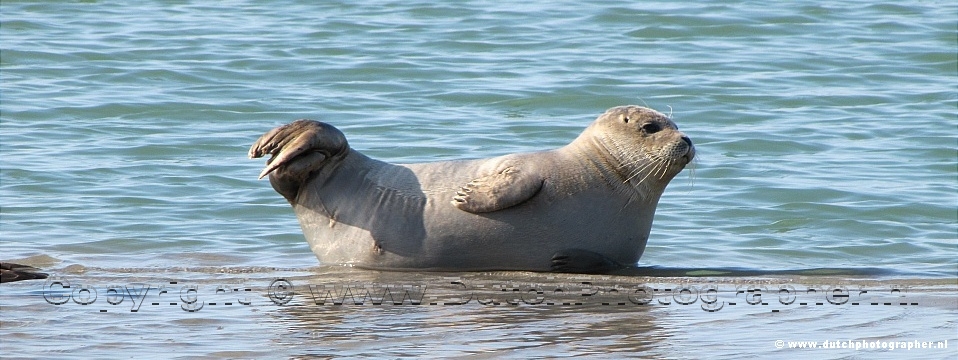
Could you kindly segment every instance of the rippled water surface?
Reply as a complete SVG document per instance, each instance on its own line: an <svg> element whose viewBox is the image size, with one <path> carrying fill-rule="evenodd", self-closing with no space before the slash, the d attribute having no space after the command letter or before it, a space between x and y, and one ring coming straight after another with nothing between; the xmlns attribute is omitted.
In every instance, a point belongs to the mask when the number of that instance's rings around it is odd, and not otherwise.
<svg viewBox="0 0 958 360"><path fill-rule="evenodd" d="M0 232L2 259L31 264L71 282L74 292L62 306L41 282L3 284L0 293L3 357L203 356L208 357L411 356L540 357L575 355L683 358L761 356L833 358L952 358L958 350L958 262L958 6L949 1L873 2L658 2L614 3L598 1L506 4L501 2L194 2L3 2L0 6ZM697 160L673 181L661 199L640 272L603 278L523 273L442 274L384 273L317 266L288 204L263 181L255 180L263 161L245 159L248 146L269 128L299 118L317 118L341 128L355 149L393 163L484 157L564 146L606 108L625 104L645 105L669 114L697 145ZM466 305L316 305L309 285L402 284L477 295ZM655 289L651 303L608 305L591 296L579 306L522 302L484 305L482 291L536 293L535 287L558 298L592 289L583 282L633 295L643 284ZM774 340L951 341L945 350L777 349ZM149 284L142 310L129 312L136 296L118 297L110 285ZM727 308L703 312L710 283ZM249 304L222 305L229 294L248 294ZM295 289L287 294L270 283L285 277ZM779 289L791 285L800 296L791 304ZM765 286L767 305L755 301L754 286ZM207 307L188 312L195 294ZM279 307L277 292L293 300ZM683 305L694 289L698 302Z"/></svg>

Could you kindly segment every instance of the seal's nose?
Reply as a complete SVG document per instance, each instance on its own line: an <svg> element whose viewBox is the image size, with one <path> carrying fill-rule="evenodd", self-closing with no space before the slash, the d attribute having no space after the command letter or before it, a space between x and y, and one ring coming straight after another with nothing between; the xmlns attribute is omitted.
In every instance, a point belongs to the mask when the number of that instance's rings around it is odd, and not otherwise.
<svg viewBox="0 0 958 360"><path fill-rule="evenodd" d="M681 138L688 146L688 148L687 152L684 157L685 157L687 161L686 163L690 163L694 157L695 155L695 148L691 140L688 136L682 135Z"/></svg>

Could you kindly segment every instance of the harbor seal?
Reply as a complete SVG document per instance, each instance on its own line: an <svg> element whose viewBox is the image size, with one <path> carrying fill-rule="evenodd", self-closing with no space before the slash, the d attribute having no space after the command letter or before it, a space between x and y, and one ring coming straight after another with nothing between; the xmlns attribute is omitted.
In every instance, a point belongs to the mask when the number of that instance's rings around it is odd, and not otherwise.
<svg viewBox="0 0 958 360"><path fill-rule="evenodd" d="M636 106L622 106L608 109L568 145L554 150L506 155L485 159L409 164L391 164L367 157L349 146L344 134L330 124L303 119L276 128L261 136L249 150L250 159L271 155L259 177L268 176L272 187L292 205L308 243L320 262L386 270L472 271L513 270L594 273L606 272L625 266L635 266L646 245L657 204L668 182L694 158L695 147L670 118L652 109Z"/></svg>

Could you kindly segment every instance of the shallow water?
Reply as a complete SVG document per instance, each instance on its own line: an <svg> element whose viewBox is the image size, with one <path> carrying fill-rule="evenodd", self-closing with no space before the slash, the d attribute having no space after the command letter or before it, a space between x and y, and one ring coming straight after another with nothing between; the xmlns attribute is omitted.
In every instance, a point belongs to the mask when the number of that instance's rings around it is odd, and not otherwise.
<svg viewBox="0 0 958 360"><path fill-rule="evenodd" d="M824 341L832 335L848 340L951 341L948 349L909 350L907 357L951 358L958 347L954 295L958 286L958 138L955 125L958 96L958 5L943 1L916 1L900 4L785 2L780 4L663 2L612 5L600 2L507 5L480 0L440 6L428 2L300 3L204 2L129 4L114 2L47 3L4 1L0 7L0 218L1 258L34 265L76 284L91 284L101 291L94 305L49 305L41 283L4 284L0 290L4 357L128 356L164 345L178 356L238 357L269 356L546 356L615 354L667 358L738 357L744 352L771 356L843 358L903 357L900 351L776 349L773 341ZM606 306L602 305L436 306L309 306L307 285L362 283L449 285L437 274L383 273L317 266L288 204L263 181L255 180L263 161L244 158L249 145L271 127L305 116L329 122L343 130L354 148L392 163L483 157L562 146L606 108L624 104L646 105L670 114L697 146L697 160L669 186L660 203L647 250L638 264L644 271L616 276L613 282L657 287L716 284L726 297L736 298L735 285L762 283L775 291L783 284L828 291L829 286L876 287L866 296L892 296L892 287L908 285L905 295L920 305L829 305L731 306L712 313L692 305ZM189 312L177 306L148 306L134 314L106 302L106 286L139 283L168 285L179 285L169 296L179 298L182 284L197 284L202 295L223 283L252 287L254 303ZM579 282L578 278L525 273L449 274L481 284ZM271 280L286 277L299 289L292 303L279 307L267 297Z"/></svg>

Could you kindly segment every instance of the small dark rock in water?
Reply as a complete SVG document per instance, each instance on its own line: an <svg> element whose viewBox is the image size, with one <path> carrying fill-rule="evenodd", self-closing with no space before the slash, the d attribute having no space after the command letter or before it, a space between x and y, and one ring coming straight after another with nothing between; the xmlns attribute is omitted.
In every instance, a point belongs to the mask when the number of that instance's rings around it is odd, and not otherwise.
<svg viewBox="0 0 958 360"><path fill-rule="evenodd" d="M38 279L44 279L48 277L48 274L39 272L39 269L29 266L11 263L0 263L0 283L12 282L16 281Z"/></svg>

